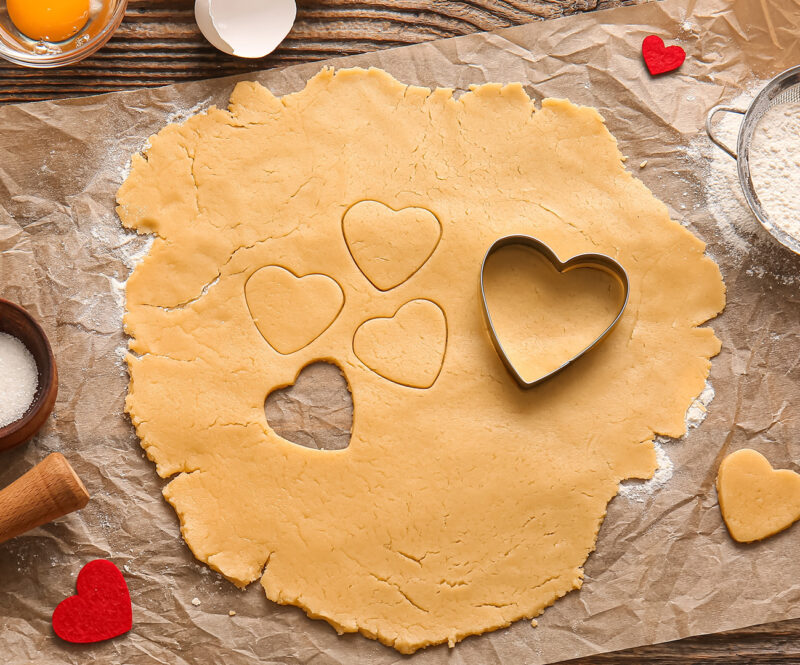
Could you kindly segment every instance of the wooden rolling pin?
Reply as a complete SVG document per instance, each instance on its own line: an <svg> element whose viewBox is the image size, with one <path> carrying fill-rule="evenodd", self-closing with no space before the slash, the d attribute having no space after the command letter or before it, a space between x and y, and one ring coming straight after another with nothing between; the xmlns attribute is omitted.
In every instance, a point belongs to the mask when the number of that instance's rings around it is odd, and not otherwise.
<svg viewBox="0 0 800 665"><path fill-rule="evenodd" d="M64 456L59 453L52 453L32 469L5 488L0 491L0 544L29 530L82 508L86 505L90 497L83 484Z"/></svg>

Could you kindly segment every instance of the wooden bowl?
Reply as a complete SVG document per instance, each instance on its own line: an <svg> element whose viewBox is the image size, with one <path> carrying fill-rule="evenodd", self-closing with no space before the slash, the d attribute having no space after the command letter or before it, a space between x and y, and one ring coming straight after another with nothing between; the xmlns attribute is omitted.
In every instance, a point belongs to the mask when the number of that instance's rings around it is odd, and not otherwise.
<svg viewBox="0 0 800 665"><path fill-rule="evenodd" d="M57 368L51 347L43 329L29 313L19 305L0 298L0 332L7 333L21 340L34 357L38 372L38 386L33 402L22 418L0 428L0 451L8 449L26 442L34 436L43 425L52 411L57 395L58 385Z"/></svg>

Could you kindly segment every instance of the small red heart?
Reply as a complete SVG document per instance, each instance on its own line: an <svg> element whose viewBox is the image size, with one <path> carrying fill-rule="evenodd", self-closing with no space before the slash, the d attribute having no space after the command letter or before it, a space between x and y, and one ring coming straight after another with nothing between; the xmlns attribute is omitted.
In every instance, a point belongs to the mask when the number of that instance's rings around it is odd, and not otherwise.
<svg viewBox="0 0 800 665"><path fill-rule="evenodd" d="M642 54L646 65L651 75L655 76L664 73L676 70L683 64L686 54L683 48L675 45L666 47L662 39L655 35L649 35L643 40L642 47Z"/></svg>
<svg viewBox="0 0 800 665"><path fill-rule="evenodd" d="M86 564L78 575L76 583L77 595L66 598L55 608L52 618L53 629L60 638L66 641L76 643L89 643L103 641L120 635L130 630L132 626L132 608L128 587L119 569L110 561L99 559Z"/></svg>

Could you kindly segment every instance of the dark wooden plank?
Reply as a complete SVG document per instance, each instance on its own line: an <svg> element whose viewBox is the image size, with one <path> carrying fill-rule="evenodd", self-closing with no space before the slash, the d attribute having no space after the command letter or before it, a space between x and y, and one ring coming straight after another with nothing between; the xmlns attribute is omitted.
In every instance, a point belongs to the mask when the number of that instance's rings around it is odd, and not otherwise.
<svg viewBox="0 0 800 665"><path fill-rule="evenodd" d="M390 0L298 0L298 20L291 33L278 50L263 59L243 60L222 54L209 45L199 32L194 21L193 0L131 0L123 24L109 43L96 54L72 67L55 70L25 69L0 60L0 103L19 102L74 96L234 74L364 52L460 35L637 1L631 0Z"/></svg>
<svg viewBox="0 0 800 665"><path fill-rule="evenodd" d="M0 66L0 103L60 98L234 74L427 41L636 2L628 0L298 0L298 20L287 40L270 56L256 60L241 60L219 53L206 42L195 26L192 0L131 0L123 25L107 46L90 58L74 67L45 71L21 68L4 62ZM800 620L794 620L570 661L572 665L756 665L800 664Z"/></svg>
<svg viewBox="0 0 800 665"><path fill-rule="evenodd" d="M663 644L649 646L568 661L570 665L720 665L795 665L800 663L800 620L792 620L710 635L700 636Z"/></svg>

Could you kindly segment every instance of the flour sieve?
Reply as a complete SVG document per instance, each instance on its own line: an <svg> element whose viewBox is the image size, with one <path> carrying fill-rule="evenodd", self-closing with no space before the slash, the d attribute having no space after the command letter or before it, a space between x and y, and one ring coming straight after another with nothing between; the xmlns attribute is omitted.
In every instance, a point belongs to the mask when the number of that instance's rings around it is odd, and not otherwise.
<svg viewBox="0 0 800 665"><path fill-rule="evenodd" d="M760 120L767 111L775 106L792 103L800 103L800 66L795 66L783 72L768 82L761 90L746 109L732 107L721 105L713 107L708 113L706 119L706 131L709 137L714 143L737 161L738 178L747 203L763 227L782 244L794 252L800 254L800 238L792 236L769 219L765 213L753 185L750 170L750 146L753 134ZM736 150L734 151L713 134L712 119L719 112L737 113L744 116L738 134Z"/></svg>

